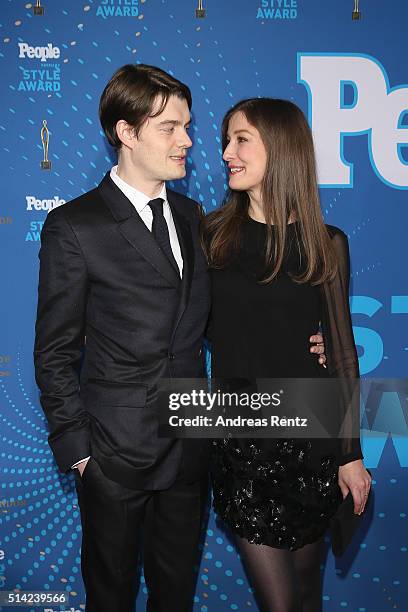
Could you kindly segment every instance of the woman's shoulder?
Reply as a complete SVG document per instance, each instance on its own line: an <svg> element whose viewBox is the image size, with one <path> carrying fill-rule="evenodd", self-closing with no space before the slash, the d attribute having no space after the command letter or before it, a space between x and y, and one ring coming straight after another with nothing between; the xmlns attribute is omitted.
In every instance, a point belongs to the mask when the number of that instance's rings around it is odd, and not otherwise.
<svg viewBox="0 0 408 612"><path fill-rule="evenodd" d="M215 219L219 217L221 213L221 208L218 208L216 209L206 213L204 217L204 221L206 222L210 222Z"/></svg>
<svg viewBox="0 0 408 612"><path fill-rule="evenodd" d="M219 218L221 218L225 217L226 213L230 211L231 210L231 206L230 202L224 202L218 207L211 211L207 213L206 212L205 218L209 223L210 222Z"/></svg>
<svg viewBox="0 0 408 612"><path fill-rule="evenodd" d="M224 203L218 208L206 214L202 219L202 230L205 236L211 236L230 218L231 207L230 203Z"/></svg>
<svg viewBox="0 0 408 612"><path fill-rule="evenodd" d="M333 225L325 224L326 229L329 235L332 239L337 236L339 237L347 240L347 237L343 230L338 227Z"/></svg>
<svg viewBox="0 0 408 612"><path fill-rule="evenodd" d="M348 238L345 232L339 228L335 226L326 224L326 228L329 235L331 239L331 243L337 258L337 262L341 267L345 266L349 266L350 254Z"/></svg>
<svg viewBox="0 0 408 612"><path fill-rule="evenodd" d="M349 248L348 244L348 238L345 232L341 229L336 226L326 224L325 226L329 235L331 239L332 244L339 255L339 253L347 252Z"/></svg>

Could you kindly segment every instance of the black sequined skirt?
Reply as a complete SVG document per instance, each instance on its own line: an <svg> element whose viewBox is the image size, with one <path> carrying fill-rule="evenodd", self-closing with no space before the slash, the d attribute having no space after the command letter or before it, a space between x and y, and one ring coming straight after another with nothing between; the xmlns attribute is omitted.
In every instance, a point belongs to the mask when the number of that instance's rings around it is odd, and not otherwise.
<svg viewBox="0 0 408 612"><path fill-rule="evenodd" d="M317 460L313 452L313 441L301 439L290 439L262 440L229 438L213 441L212 466L214 509L232 531L252 543L268 545L272 547L295 550L322 537L327 529L329 521L343 500L338 483L338 468L334 455L323 456ZM269 444L265 453L265 442Z"/></svg>

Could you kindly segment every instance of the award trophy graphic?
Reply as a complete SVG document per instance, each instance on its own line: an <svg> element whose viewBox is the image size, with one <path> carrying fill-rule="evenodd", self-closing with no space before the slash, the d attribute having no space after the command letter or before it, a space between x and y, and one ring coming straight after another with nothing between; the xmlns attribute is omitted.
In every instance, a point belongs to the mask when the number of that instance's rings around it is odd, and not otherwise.
<svg viewBox="0 0 408 612"><path fill-rule="evenodd" d="M354 9L352 13L352 20L360 20L361 18L361 12L359 9L359 0L354 0Z"/></svg>
<svg viewBox="0 0 408 612"><path fill-rule="evenodd" d="M196 14L196 18L205 18L206 14L206 12L204 8L203 7L203 0L198 0L198 7L195 12Z"/></svg>
<svg viewBox="0 0 408 612"><path fill-rule="evenodd" d="M41 6L41 0L36 0L36 3L34 7L33 6L33 11L34 15L39 16L43 16L44 14L44 8L45 7Z"/></svg>
<svg viewBox="0 0 408 612"><path fill-rule="evenodd" d="M41 130L41 138L43 149L43 155L44 153L43 161L41 161L41 168L44 170L51 170L51 162L48 158L49 142L49 131L47 125L47 121L43 119L43 126Z"/></svg>

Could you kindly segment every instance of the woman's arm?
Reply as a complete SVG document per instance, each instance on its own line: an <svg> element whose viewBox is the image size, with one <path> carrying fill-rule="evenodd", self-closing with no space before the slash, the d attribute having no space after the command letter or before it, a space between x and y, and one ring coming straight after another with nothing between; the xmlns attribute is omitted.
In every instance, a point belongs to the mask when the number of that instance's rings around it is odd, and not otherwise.
<svg viewBox="0 0 408 612"><path fill-rule="evenodd" d="M353 496L356 513L361 513L364 508L371 482L371 479L362 462L363 457L360 441L360 397L358 381L359 375L358 358L354 340L349 302L350 259L347 236L336 228L329 228L332 238L332 243L337 256L338 268L335 278L324 285L324 317L323 332L326 346L327 364L331 376L338 379L340 392L339 403L340 414L342 425L338 456L339 472L339 485L345 498L350 490Z"/></svg>

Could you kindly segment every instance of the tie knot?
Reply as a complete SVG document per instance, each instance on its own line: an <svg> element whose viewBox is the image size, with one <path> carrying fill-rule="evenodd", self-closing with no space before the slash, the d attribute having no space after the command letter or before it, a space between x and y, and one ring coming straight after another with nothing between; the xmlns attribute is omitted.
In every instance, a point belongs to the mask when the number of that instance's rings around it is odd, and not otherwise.
<svg viewBox="0 0 408 612"><path fill-rule="evenodd" d="M161 198L158 198L148 201L148 205L151 209L153 214L154 215L158 214L163 215L163 206L164 200Z"/></svg>

